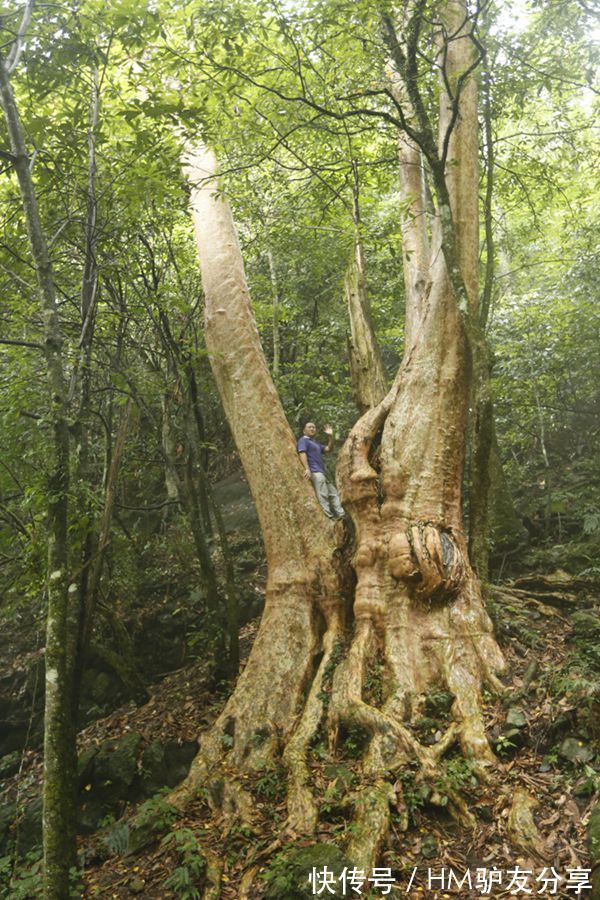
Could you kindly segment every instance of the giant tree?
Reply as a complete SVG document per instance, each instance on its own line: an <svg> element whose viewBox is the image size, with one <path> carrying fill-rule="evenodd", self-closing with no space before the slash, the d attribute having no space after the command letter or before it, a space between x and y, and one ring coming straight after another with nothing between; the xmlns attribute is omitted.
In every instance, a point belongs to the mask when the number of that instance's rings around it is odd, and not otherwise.
<svg viewBox="0 0 600 900"><path fill-rule="evenodd" d="M482 602L479 582L469 562L461 515L461 487L470 381L482 371L482 346L476 322L478 237L477 90L475 74L481 50L464 0L448 0L443 4L410 3L401 24L389 12L374 11L392 74L380 91L392 111L379 113L401 128L408 144L399 164L410 165L415 150L423 156L436 211L430 233L424 216L407 217L403 236L425 250L407 299L407 334L403 361L389 393L356 422L338 458L338 482L350 522L346 530L323 521L297 459L294 440L270 377L253 320L238 241L227 200L216 188L217 164L212 152L196 145L185 158L206 301L205 334L213 371L260 517L269 567L265 613L248 663L218 722L205 736L187 782L173 796L182 805L199 785L208 786L212 802L230 813L251 816L251 803L242 781L236 777L280 753L287 768L289 826L296 831L314 832L319 810L310 786L309 750L318 732L326 730L332 748L345 728L359 728L365 736L362 785L354 797L355 820L349 858L364 868L370 867L387 832L397 776L411 761L420 765L420 777L432 784L441 758L458 743L482 778L494 758L485 736L480 693L484 683L497 687L503 661ZM411 728L429 689L442 686L452 694L452 723L436 743L424 746ZM433 35L439 109L435 116L420 83L425 31ZM459 795L451 794L449 807L462 822L473 821ZM336 109L332 116L368 115L370 110ZM380 672L381 689L376 699L366 686ZM410 185L412 170L404 173L404 184Z"/></svg>

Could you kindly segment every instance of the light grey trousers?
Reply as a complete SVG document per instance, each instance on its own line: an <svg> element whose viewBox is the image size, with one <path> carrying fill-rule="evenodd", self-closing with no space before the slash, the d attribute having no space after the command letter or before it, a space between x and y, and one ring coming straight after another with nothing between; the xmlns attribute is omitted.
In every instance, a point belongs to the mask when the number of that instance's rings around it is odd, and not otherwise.
<svg viewBox="0 0 600 900"><path fill-rule="evenodd" d="M328 482L325 475L319 472L311 472L311 479L319 502L325 514L330 518L342 518L345 514L341 505L337 491L334 485Z"/></svg>

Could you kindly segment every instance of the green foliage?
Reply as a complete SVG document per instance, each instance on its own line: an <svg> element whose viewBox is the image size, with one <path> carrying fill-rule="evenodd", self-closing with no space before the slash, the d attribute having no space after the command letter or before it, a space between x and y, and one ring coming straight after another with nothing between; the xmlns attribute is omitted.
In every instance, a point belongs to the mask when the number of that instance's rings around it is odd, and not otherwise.
<svg viewBox="0 0 600 900"><path fill-rule="evenodd" d="M149 826L157 833L167 830L175 821L179 815L178 811L161 797L157 796L151 798L143 803L138 810L135 817L135 825L143 828Z"/></svg>
<svg viewBox="0 0 600 900"><path fill-rule="evenodd" d="M347 642L341 638L333 646L330 656L323 673L321 688L318 697L326 706L329 702L332 682L336 668L344 657L347 650Z"/></svg>
<svg viewBox="0 0 600 900"><path fill-rule="evenodd" d="M5 856L0 859L0 897L5 897L11 900L26 900L30 898L42 896L42 866L41 849L28 852L24 859L16 862L13 856Z"/></svg>
<svg viewBox="0 0 600 900"><path fill-rule="evenodd" d="M324 793L320 806L320 813L328 822L339 823L346 822L349 817L349 810L352 806L352 791L357 781L357 775L345 765L331 764L324 767L325 775L331 779Z"/></svg>
<svg viewBox="0 0 600 900"><path fill-rule="evenodd" d="M494 747L497 754L502 757L511 755L512 751L518 746L506 735L500 734L494 743Z"/></svg>
<svg viewBox="0 0 600 900"><path fill-rule="evenodd" d="M130 821L122 824L118 823L108 832L106 839L111 841L117 852L123 852L119 849L125 841L127 850L134 853L153 843L163 834L171 828L179 815L178 811L159 796L155 796L144 802Z"/></svg>
<svg viewBox="0 0 600 900"><path fill-rule="evenodd" d="M254 791L259 799L265 801L280 802L285 797L286 785L286 779L284 770L281 765L268 761L260 769L261 773L254 783Z"/></svg>
<svg viewBox="0 0 600 900"><path fill-rule="evenodd" d="M196 835L191 829L183 828L175 831L162 840L163 846L172 847L178 855L179 864L164 882L164 887L174 891L181 900L197 900L201 895L201 890L206 871L206 861Z"/></svg>
<svg viewBox="0 0 600 900"><path fill-rule="evenodd" d="M275 855L261 876L265 886L264 893L265 900L306 900L314 895L309 880L312 869L322 870L326 866L337 878L344 867L352 865L345 860L341 851L334 844L318 844L311 846L299 848L295 846L284 847L279 853Z"/></svg>
<svg viewBox="0 0 600 900"><path fill-rule="evenodd" d="M114 821L106 824L103 828L101 823L100 843L106 850L109 856L121 856L128 850L130 842L130 832L129 823L122 821L115 822Z"/></svg>
<svg viewBox="0 0 600 900"><path fill-rule="evenodd" d="M444 798L450 793L458 793L469 787L476 787L478 782L475 776L475 766L472 760L460 754L448 758L443 763L440 770L440 775L435 783L435 787Z"/></svg>
<svg viewBox="0 0 600 900"><path fill-rule="evenodd" d="M414 817L415 813L425 805L431 793L431 787L417 781L417 773L414 766L407 766L398 775L398 780L402 787L402 794L404 803L410 815Z"/></svg>
<svg viewBox="0 0 600 900"><path fill-rule="evenodd" d="M350 759L357 759L361 757L369 743L371 736L362 726L356 725L347 725L342 730L338 749L341 756Z"/></svg>
<svg viewBox="0 0 600 900"><path fill-rule="evenodd" d="M375 659L370 664L364 680L364 688L365 700L371 704L379 707L382 705L384 697L384 690L383 677L384 667L381 660Z"/></svg>

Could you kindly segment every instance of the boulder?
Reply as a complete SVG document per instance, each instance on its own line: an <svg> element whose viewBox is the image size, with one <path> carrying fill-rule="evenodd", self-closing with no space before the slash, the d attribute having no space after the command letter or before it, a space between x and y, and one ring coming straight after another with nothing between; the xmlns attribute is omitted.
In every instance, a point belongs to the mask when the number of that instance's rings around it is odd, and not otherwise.
<svg viewBox="0 0 600 900"><path fill-rule="evenodd" d="M519 729L527 727L528 723L526 716L522 709L515 707L510 707L507 713L506 720L506 724L514 728Z"/></svg>
<svg viewBox="0 0 600 900"><path fill-rule="evenodd" d="M21 753L16 750L4 755L0 759L0 780L8 778L19 770L21 759Z"/></svg>
<svg viewBox="0 0 600 900"><path fill-rule="evenodd" d="M574 737L567 737L561 744L559 750L559 754L562 758L574 763L586 763L592 760L594 756L594 750L583 742Z"/></svg>

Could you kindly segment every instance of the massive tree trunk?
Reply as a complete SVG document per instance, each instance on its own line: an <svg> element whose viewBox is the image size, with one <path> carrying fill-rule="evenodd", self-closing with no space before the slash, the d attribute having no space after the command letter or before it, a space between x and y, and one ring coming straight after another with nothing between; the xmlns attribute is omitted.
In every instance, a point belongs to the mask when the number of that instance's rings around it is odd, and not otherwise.
<svg viewBox="0 0 600 900"><path fill-rule="evenodd" d="M477 118L475 82L464 75L471 65L472 42L463 34L464 6L449 0L444 25L454 39L444 42L446 83L441 89L439 154L424 140L434 171L438 213L407 299L411 320L403 363L388 394L358 420L339 455L338 476L342 499L353 525L345 533L325 521L302 474L291 434L265 364L250 307L235 229L225 200L215 192L215 157L203 150L188 154L186 163L206 300L206 340L214 373L257 507L265 541L269 570L266 608L248 664L216 726L206 735L188 781L173 796L183 804L195 787L205 784L215 805L250 817L251 805L236 776L279 752L288 769L288 826L298 831L313 832L319 809L310 789L309 766L310 742L320 729L328 733L331 753L345 728L360 727L366 737L361 783L348 804L355 809L347 857L359 868L372 868L388 829L391 801L397 801L398 776L409 763L418 763L421 778L432 785L431 802L443 801L435 787L442 756L458 744L483 779L494 758L486 739L481 708L482 684L500 687L496 674L504 664L483 605L479 583L469 561L461 514L461 492L473 341L478 335L470 320L477 298ZM452 694L452 722L435 745L422 745L413 727L430 690L442 687ZM446 792L450 809L463 824L474 821L458 794ZM343 541L352 535L350 555Z"/></svg>
<svg viewBox="0 0 600 900"><path fill-rule="evenodd" d="M248 813L251 804L240 787L220 776L224 746L231 746L231 762L243 769L274 754L282 740L287 746L287 762L292 773L291 810L303 822L315 814L307 799L306 747L322 711L319 687L333 646L341 631L343 610L333 525L324 518L311 485L305 480L291 432L268 370L252 313L236 231L226 199L215 193L216 160L211 152L202 148L187 155L184 166L191 185L191 206L195 224L205 296L205 336L212 369L254 498L264 538L268 567L265 609L252 654L225 709L214 728L205 738L188 780L175 797L184 799L190 788L208 779L221 806Z"/></svg>

